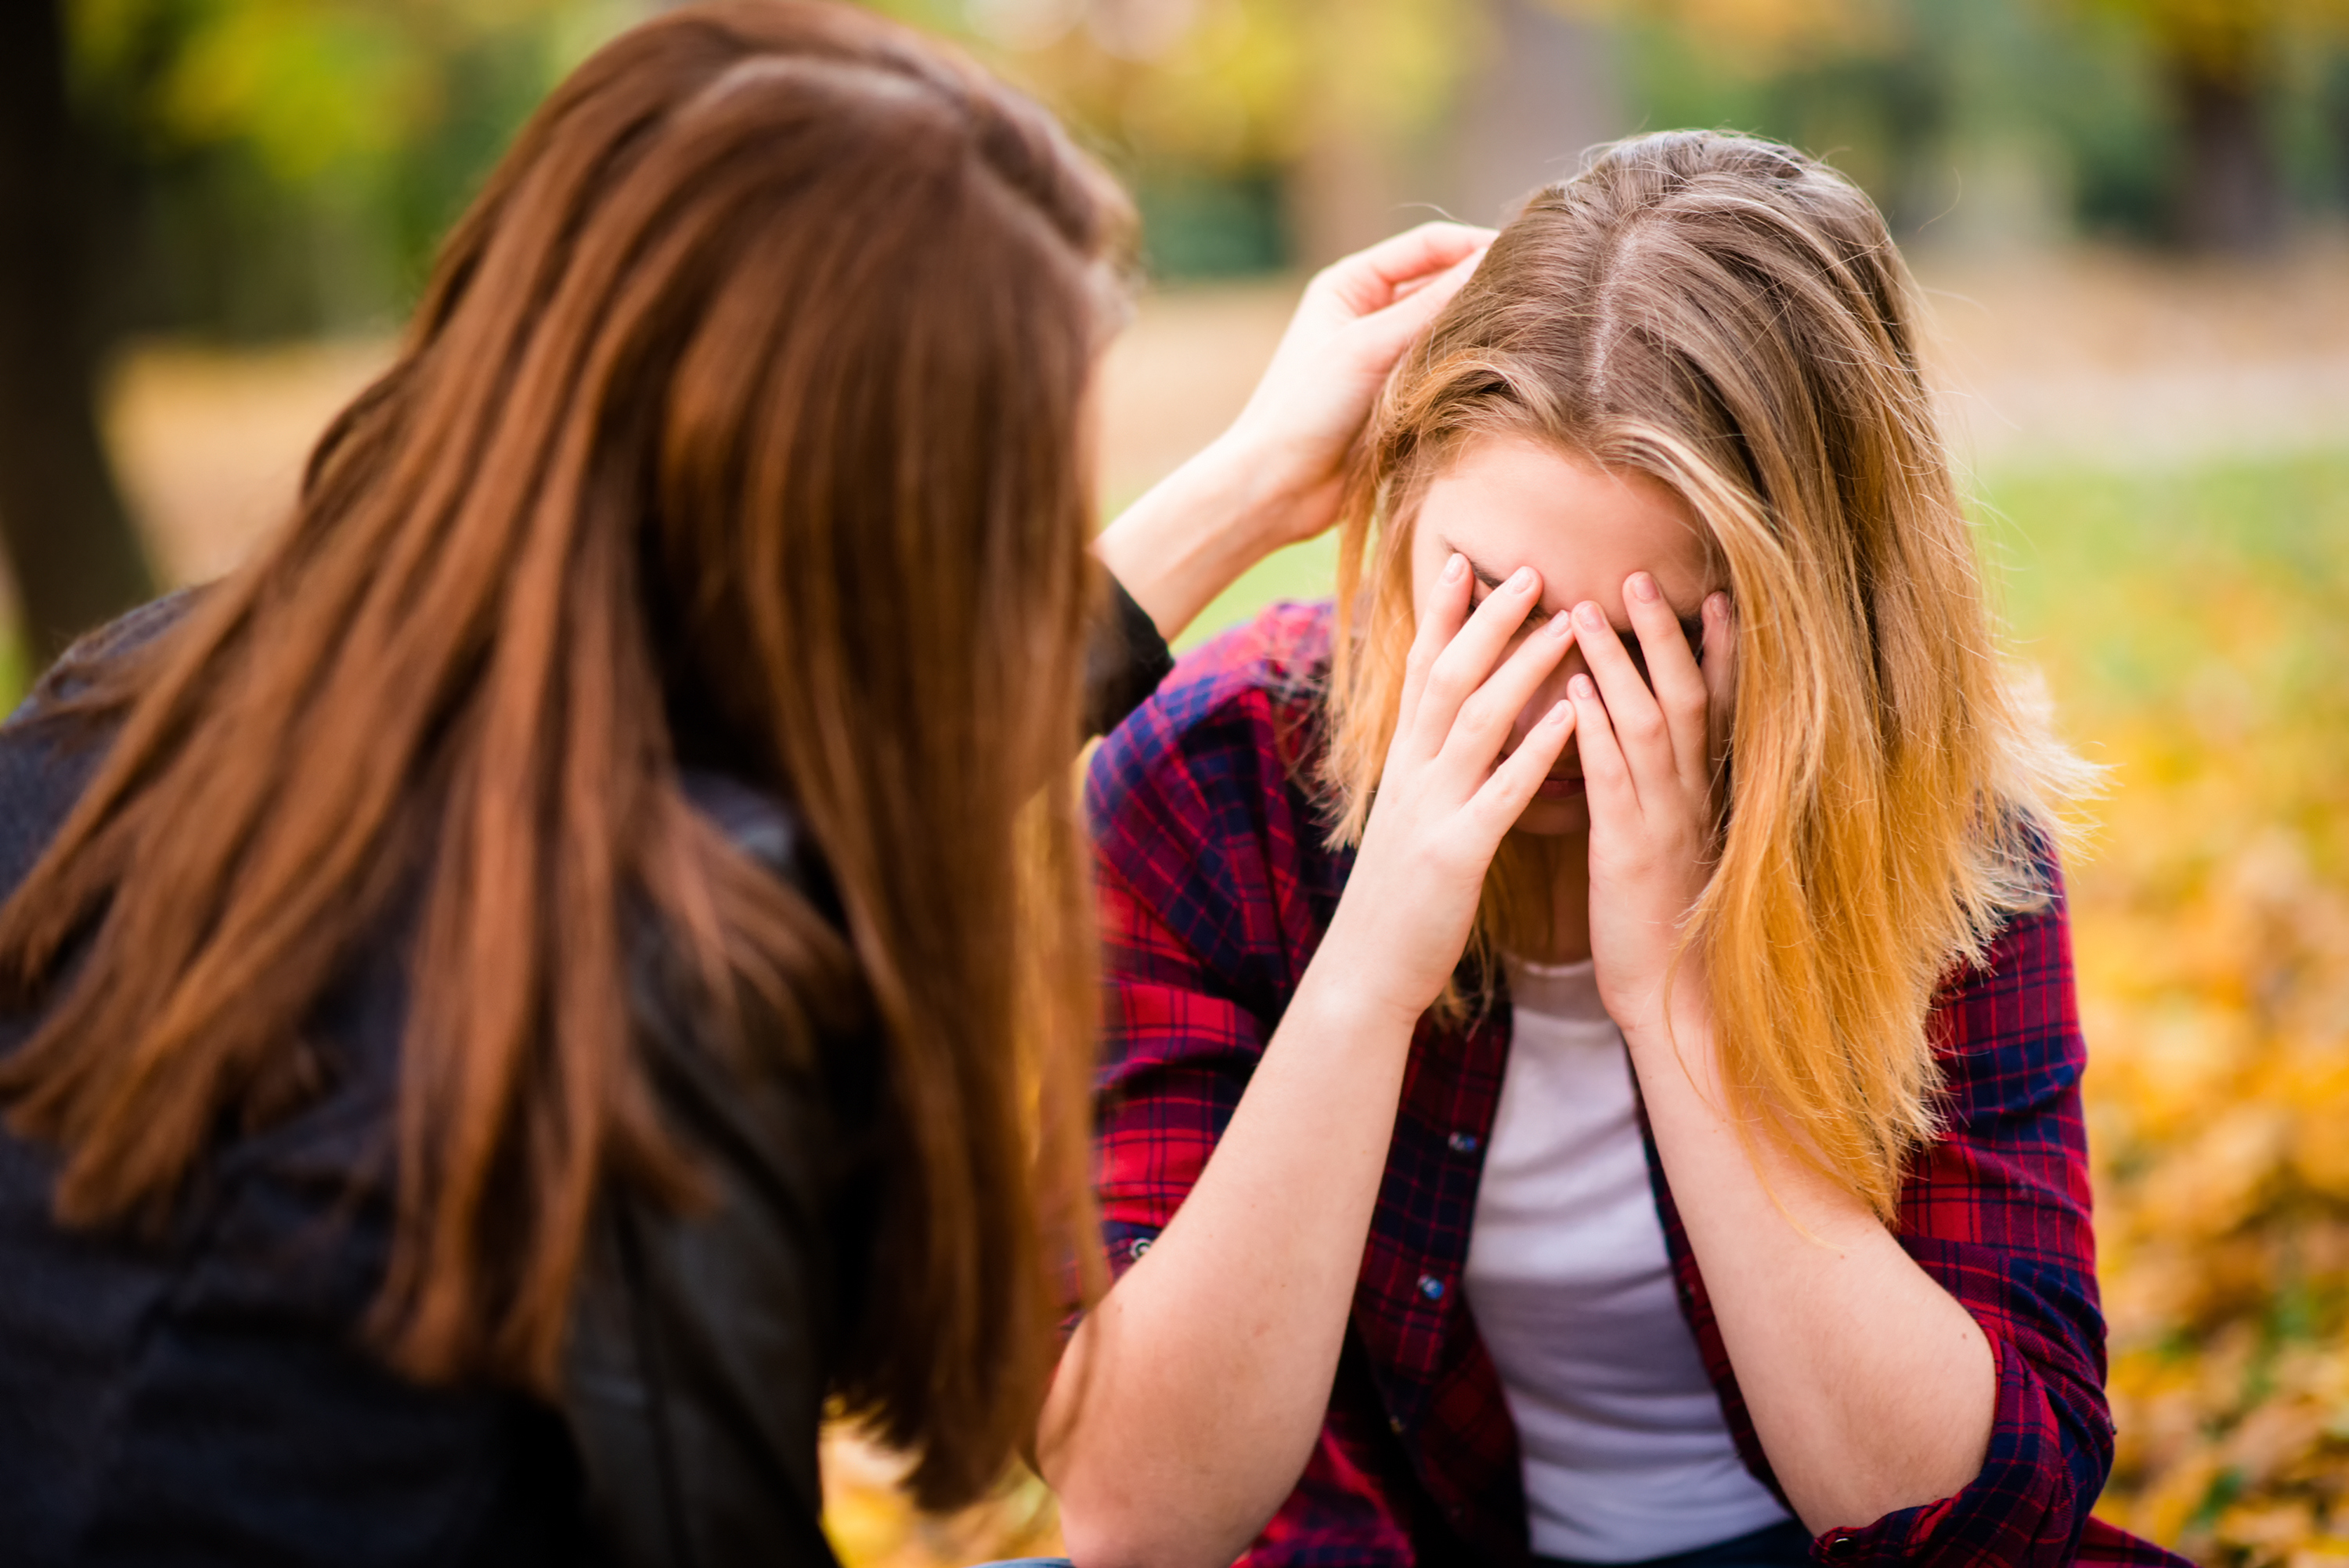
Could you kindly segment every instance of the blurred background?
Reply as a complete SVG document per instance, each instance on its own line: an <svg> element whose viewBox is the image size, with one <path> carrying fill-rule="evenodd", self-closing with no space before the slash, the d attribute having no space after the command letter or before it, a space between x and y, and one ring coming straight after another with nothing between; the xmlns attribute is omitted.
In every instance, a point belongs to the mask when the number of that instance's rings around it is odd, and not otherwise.
<svg viewBox="0 0 2349 1568"><path fill-rule="evenodd" d="M2019 654L2044 670L2069 736L2111 772L2093 853L2074 873L2119 1462L2100 1511L2211 1563L2349 1565L2349 0L889 0L885 8L956 37L1056 106L1132 184L1145 216L1151 291L1108 364L1104 512L1134 497L1236 412L1311 266L1429 215L1492 222L1593 143L1637 129L1698 124L1767 132L1830 158L1877 197L1931 294L1947 413ZM0 709L68 636L157 589L216 576L275 524L323 421L381 365L441 232L551 82L651 0L13 0L0 8ZM890 1459L840 1432L830 1446L831 1529L852 1565L966 1562L1052 1542L1051 1500L1032 1480L967 1519L917 1520L896 1499ZM1326 593L1331 555L1316 544L1273 560L1208 614L1201 636L1278 595Z"/></svg>

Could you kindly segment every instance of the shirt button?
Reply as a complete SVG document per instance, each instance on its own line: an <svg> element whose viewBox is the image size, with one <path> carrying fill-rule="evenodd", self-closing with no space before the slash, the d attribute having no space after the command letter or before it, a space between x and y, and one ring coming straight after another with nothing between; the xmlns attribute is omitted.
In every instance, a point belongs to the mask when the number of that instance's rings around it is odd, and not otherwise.
<svg viewBox="0 0 2349 1568"><path fill-rule="evenodd" d="M1454 1131L1448 1136L1448 1145L1454 1151L1465 1154L1474 1152L1478 1146L1479 1140L1475 1135L1462 1131Z"/></svg>
<svg viewBox="0 0 2349 1568"><path fill-rule="evenodd" d="M1132 1243L1129 1249L1129 1255L1132 1260L1138 1261L1149 1252L1153 1245L1153 1238L1139 1238Z"/></svg>
<svg viewBox="0 0 2349 1568"><path fill-rule="evenodd" d="M1445 1288L1443 1281L1431 1274L1423 1274L1418 1281L1418 1287L1422 1295L1430 1301L1441 1300Z"/></svg>
<svg viewBox="0 0 2349 1568"><path fill-rule="evenodd" d="M1404 1423L1400 1417L1391 1415L1389 1421L1391 1431L1399 1436L1404 1432Z"/></svg>
<svg viewBox="0 0 2349 1568"><path fill-rule="evenodd" d="M1857 1544L1856 1538L1849 1534L1840 1532L1829 1536L1825 1544L1826 1554L1832 1558L1842 1559L1853 1556Z"/></svg>

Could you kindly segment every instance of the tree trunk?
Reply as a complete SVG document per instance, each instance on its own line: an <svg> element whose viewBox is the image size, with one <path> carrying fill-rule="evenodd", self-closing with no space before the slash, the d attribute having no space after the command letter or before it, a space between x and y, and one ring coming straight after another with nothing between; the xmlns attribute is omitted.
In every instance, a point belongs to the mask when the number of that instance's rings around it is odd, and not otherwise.
<svg viewBox="0 0 2349 1568"><path fill-rule="evenodd" d="M2254 255L2274 251L2285 235L2287 211L2281 173L2263 122L2255 71L2187 54L2176 62L2173 74L2185 152L2178 190L2178 220L2180 237L2189 249L2217 254Z"/></svg>
<svg viewBox="0 0 2349 1568"><path fill-rule="evenodd" d="M114 481L96 419L98 344L93 329L84 163L68 109L62 0L0 0L0 536L16 591L22 634L36 664L44 664L75 636L153 593L152 575Z"/></svg>

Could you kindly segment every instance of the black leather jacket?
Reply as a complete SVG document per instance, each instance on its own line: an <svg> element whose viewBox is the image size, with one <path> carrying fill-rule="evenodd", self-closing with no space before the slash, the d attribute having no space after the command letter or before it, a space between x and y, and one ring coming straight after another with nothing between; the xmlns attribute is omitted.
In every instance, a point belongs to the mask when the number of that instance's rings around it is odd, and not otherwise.
<svg viewBox="0 0 2349 1568"><path fill-rule="evenodd" d="M636 1027L670 1124L715 1182L715 1202L682 1216L617 1188L601 1206L581 1281L560 1406L502 1389L421 1387L392 1375L365 1351L357 1329L380 1283L390 1234L388 1144L407 992L398 953L366 953L321 1006L315 1032L336 1068L321 1099L256 1136L224 1138L169 1234L152 1240L60 1230L49 1217L56 1153L0 1130L0 1558L13 1563L406 1563L830 1564L821 1529L816 1436L860 1233L855 1117L843 1115L836 1086L777 1073L752 1078L719 1064L647 950L630 980ZM0 899L20 882L87 783L98 749L64 749L28 710L0 730ZM783 805L718 773L688 773L688 798L758 860L813 892L822 878ZM1089 718L1105 728L1149 695L1171 661L1146 617L1120 592L1090 662ZM116 642L152 635L180 613L167 599L100 634ZM0 1016L0 1057L22 1043L36 1019Z"/></svg>

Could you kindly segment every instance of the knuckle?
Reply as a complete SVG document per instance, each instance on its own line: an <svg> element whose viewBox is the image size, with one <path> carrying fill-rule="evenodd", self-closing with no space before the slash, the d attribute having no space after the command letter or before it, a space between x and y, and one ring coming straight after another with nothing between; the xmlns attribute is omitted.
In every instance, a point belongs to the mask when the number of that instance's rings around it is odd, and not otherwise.
<svg viewBox="0 0 2349 1568"><path fill-rule="evenodd" d="M1465 696L1469 687L1459 662L1455 659L1438 655L1432 663L1427 672L1426 689L1430 695L1440 695L1449 701Z"/></svg>
<svg viewBox="0 0 2349 1568"><path fill-rule="evenodd" d="M1454 728L1461 730L1481 730L1490 725L1496 704L1487 689L1480 688L1465 696L1458 707Z"/></svg>

